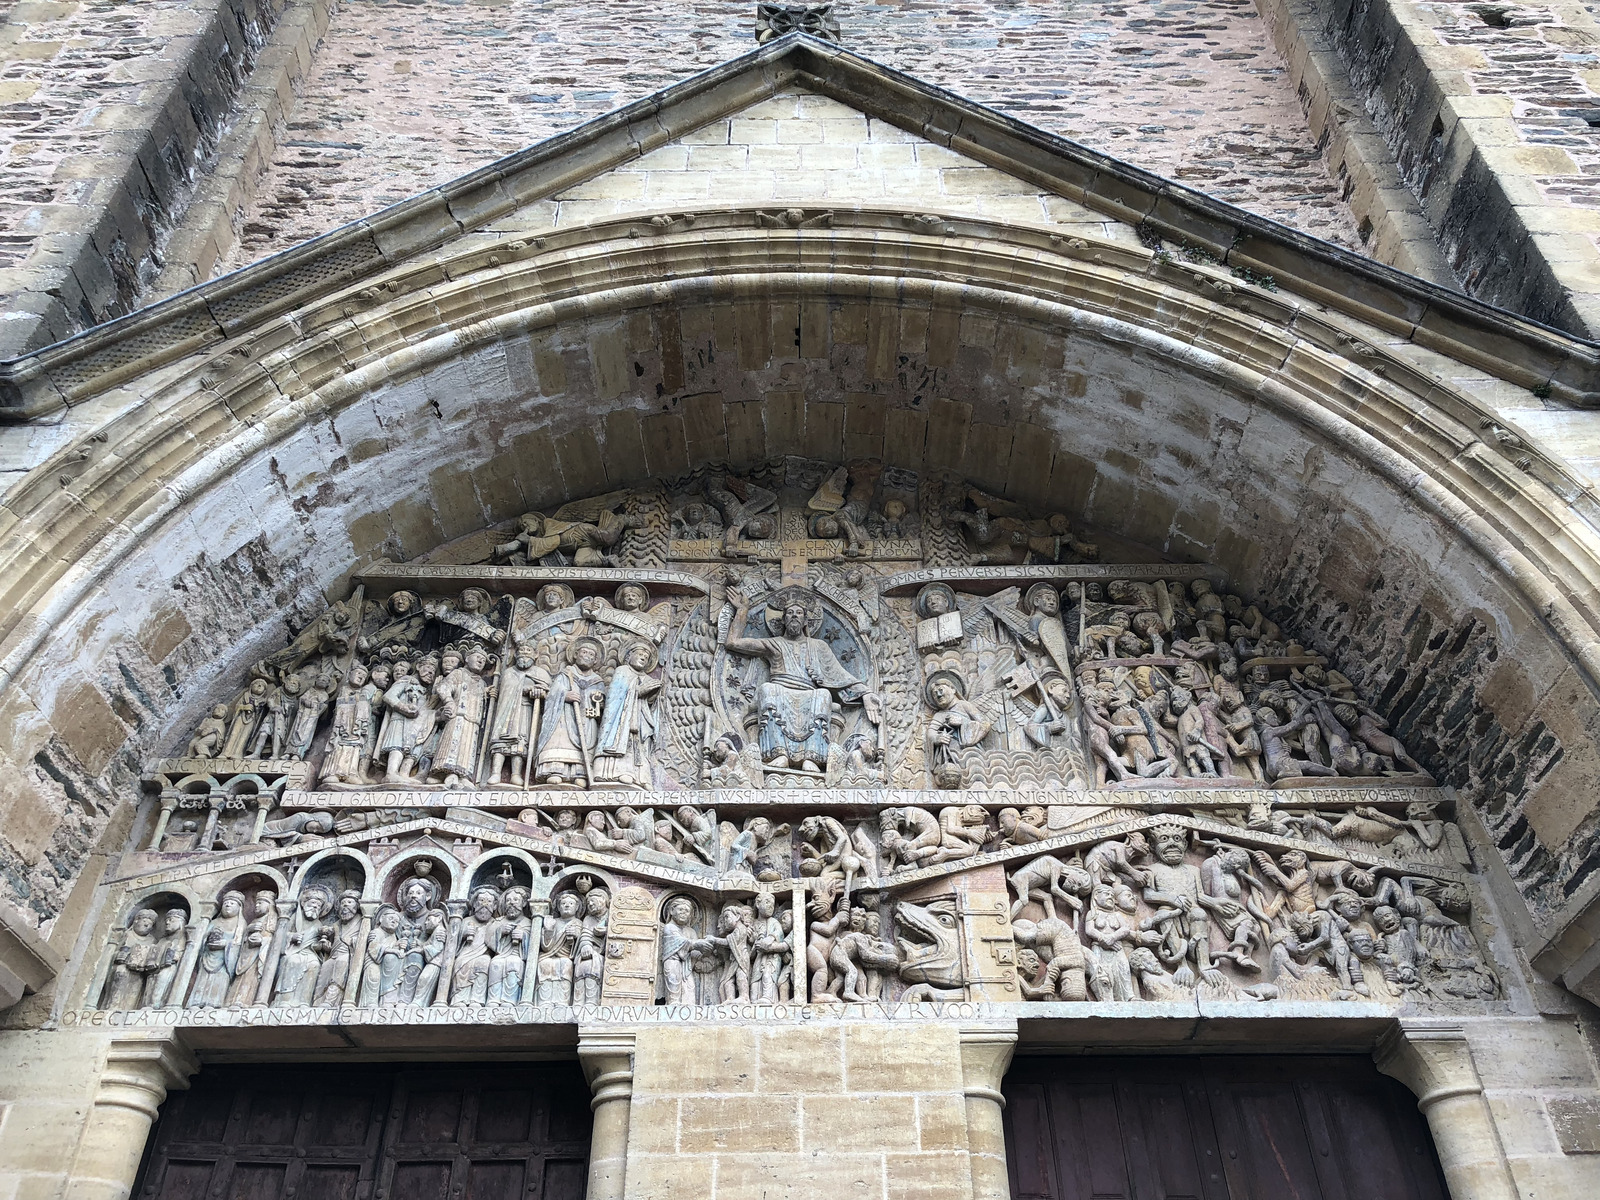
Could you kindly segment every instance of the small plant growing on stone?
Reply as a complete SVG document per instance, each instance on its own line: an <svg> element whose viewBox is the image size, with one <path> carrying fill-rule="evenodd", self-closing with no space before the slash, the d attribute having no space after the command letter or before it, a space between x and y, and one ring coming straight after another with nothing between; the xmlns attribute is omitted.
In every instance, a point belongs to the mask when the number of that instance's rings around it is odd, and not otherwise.
<svg viewBox="0 0 1600 1200"><path fill-rule="evenodd" d="M1264 289L1270 292L1278 292L1278 286L1275 279L1272 275L1255 271L1247 267L1233 267L1230 272L1242 281Z"/></svg>

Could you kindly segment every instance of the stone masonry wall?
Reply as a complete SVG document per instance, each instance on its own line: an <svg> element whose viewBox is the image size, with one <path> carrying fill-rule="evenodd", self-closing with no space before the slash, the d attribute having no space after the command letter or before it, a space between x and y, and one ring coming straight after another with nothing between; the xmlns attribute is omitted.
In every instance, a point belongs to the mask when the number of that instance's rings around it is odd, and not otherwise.
<svg viewBox="0 0 1600 1200"><path fill-rule="evenodd" d="M637 0L361 0L341 6L277 155L241 225L241 241L226 266L241 266L530 144L753 48L753 0L721 0L673 6L670 12ZM921 0L839 4L845 47L1016 116L1306 231L1357 248L1355 225L1327 171L1264 23L1248 0L1129 0L1125 3L1023 3L992 0L952 5Z"/></svg>
<svg viewBox="0 0 1600 1200"><path fill-rule="evenodd" d="M5 319L0 324L0 358L43 346L137 307L160 267L164 243L186 207L197 175L215 148L256 55L288 0L22 0L6 7L0 33L0 295L5 297Z"/></svg>
<svg viewBox="0 0 1600 1200"><path fill-rule="evenodd" d="M1468 294L1591 338L1600 330L1600 30L1588 5L1560 2L1541 5L1422 3L1411 0L1333 0L1306 17L1336 48L1357 97L1389 149L1400 176L1422 204L1451 269Z"/></svg>

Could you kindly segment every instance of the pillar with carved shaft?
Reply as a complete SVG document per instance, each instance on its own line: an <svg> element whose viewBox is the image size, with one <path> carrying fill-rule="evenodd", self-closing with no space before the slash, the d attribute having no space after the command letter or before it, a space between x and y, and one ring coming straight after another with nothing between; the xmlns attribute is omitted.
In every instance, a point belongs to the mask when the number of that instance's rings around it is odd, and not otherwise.
<svg viewBox="0 0 1600 1200"><path fill-rule="evenodd" d="M130 1194L154 1120L169 1091L187 1088L199 1064L171 1031L151 1031L117 1038L110 1043L106 1063L66 1185L65 1200L124 1200Z"/></svg>
<svg viewBox="0 0 1600 1200"><path fill-rule="evenodd" d="M1009 1200L1010 1192L1006 1158L1003 1119L1005 1100L1001 1091L1001 1082L1013 1056L1017 1040L1016 1024L1012 1023L964 1027L959 1031L973 1194L974 1200Z"/></svg>
<svg viewBox="0 0 1600 1200"><path fill-rule="evenodd" d="M1444 1023L1402 1020L1380 1043L1374 1055L1379 1070L1399 1080L1418 1096L1417 1105L1428 1121L1452 1200L1517 1200L1518 1193L1462 1027Z"/></svg>
<svg viewBox="0 0 1600 1200"><path fill-rule="evenodd" d="M624 1195L633 1079L634 1032L601 1026L581 1026L579 1032L578 1056L592 1091L593 1124L586 1200L621 1200Z"/></svg>

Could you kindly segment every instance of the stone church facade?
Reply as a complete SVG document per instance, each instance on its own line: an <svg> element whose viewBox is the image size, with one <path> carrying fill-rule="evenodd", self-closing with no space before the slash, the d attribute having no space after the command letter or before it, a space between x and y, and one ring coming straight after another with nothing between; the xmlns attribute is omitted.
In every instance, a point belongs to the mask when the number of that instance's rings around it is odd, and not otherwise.
<svg viewBox="0 0 1600 1200"><path fill-rule="evenodd" d="M1592 1196L1600 1182L1600 858L1597 564L1593 209L1584 207L1587 12L1487 9L1466 26L1401 0L1340 16L1292 4L1074 13L999 4L957 9L695 5L689 37L643 6L539 5L240 3L12 7L6 78L20 203L0 380L5 458L0 625L0 1195L543 1197ZM525 38L551 48L526 128L496 129L480 87ZM1109 106L1078 102L1114 47L1168 35L1211 51L1149 60L1149 87ZM75 129L129 127L45 161L29 145L80 89L139 77L140 103L85 108ZM1045 129L1064 120L1095 146L1138 127L1155 173ZM1552 47L1542 110L1502 68ZM882 65L905 35L929 62ZM1187 98L1211 71L1217 110ZM421 135L446 113L458 144ZM399 119L434 88L433 117Z"/></svg>

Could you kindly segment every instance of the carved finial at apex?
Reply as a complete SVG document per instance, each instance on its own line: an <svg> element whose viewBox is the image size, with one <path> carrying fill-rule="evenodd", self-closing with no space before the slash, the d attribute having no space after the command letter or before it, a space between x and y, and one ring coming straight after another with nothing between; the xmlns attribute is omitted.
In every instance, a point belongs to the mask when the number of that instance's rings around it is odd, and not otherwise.
<svg viewBox="0 0 1600 1200"><path fill-rule="evenodd" d="M756 6L756 39L760 45L792 32L800 32L836 43L841 40L840 31L833 4L793 5L763 3Z"/></svg>

